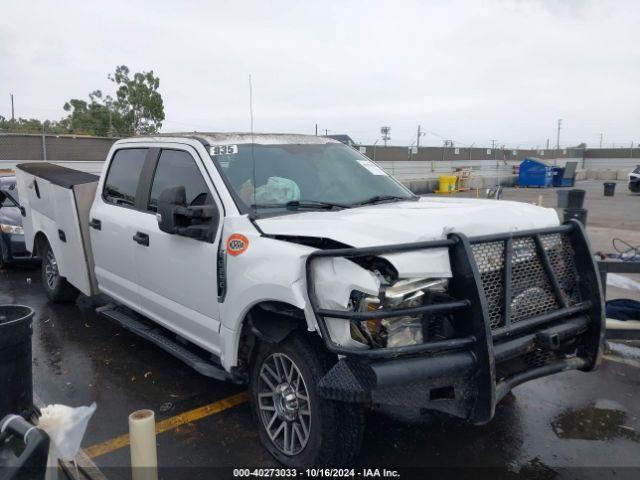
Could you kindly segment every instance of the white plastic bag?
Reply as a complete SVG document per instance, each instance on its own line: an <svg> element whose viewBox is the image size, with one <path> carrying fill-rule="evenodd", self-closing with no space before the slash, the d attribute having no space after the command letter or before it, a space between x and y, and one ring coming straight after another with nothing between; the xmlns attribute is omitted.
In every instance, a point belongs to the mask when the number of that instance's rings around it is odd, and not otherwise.
<svg viewBox="0 0 640 480"><path fill-rule="evenodd" d="M48 472L56 472L58 459L62 459L66 461L74 461L77 453L78 452L89 421L96 409L96 404L95 402L88 406L83 406L75 408L57 404L50 405L41 409L41 415L38 421L38 427L45 431L49 436L51 441L48 462L48 467Z"/></svg>

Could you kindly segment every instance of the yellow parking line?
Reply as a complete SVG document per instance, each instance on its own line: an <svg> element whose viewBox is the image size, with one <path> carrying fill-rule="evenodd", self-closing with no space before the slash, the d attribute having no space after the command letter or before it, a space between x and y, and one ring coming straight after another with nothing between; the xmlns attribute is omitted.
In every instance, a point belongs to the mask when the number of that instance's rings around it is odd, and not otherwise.
<svg viewBox="0 0 640 480"><path fill-rule="evenodd" d="M176 428L182 425L213 415L246 402L249 394L245 391L240 393L207 405L179 414L156 423L156 435ZM87 456L94 458L101 456L129 445L130 441L128 434L122 435L84 449Z"/></svg>

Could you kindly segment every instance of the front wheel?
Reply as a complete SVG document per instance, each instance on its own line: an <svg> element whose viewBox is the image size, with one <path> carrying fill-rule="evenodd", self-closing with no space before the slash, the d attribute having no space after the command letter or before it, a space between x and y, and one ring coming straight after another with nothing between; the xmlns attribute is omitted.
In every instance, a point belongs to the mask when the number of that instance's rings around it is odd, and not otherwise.
<svg viewBox="0 0 640 480"><path fill-rule="evenodd" d="M348 464L359 451L364 427L363 411L360 405L323 399L317 392L317 384L335 361L323 348L320 343L301 332L294 332L278 344L261 343L252 365L250 389L253 412L257 420L261 442L271 455L284 465L296 468L304 468L314 466L336 466Z"/></svg>
<svg viewBox="0 0 640 480"><path fill-rule="evenodd" d="M63 277L59 273L57 260L48 242L44 244L41 254L42 256L42 268L41 272L43 285L48 298L52 301L58 303L74 301L78 295L78 290L74 287Z"/></svg>

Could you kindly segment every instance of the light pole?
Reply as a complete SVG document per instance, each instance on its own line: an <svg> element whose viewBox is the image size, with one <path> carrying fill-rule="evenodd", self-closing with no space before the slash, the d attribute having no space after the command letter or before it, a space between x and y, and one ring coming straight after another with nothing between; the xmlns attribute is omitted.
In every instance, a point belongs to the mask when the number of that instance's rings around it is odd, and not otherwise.
<svg viewBox="0 0 640 480"><path fill-rule="evenodd" d="M375 163L376 155L376 146L380 139L378 139L374 142L373 147L373 160Z"/></svg>
<svg viewBox="0 0 640 480"><path fill-rule="evenodd" d="M558 119L557 126L557 136L556 149L559 150L560 148L560 133L562 125L562 119Z"/></svg>
<svg viewBox="0 0 640 480"><path fill-rule="evenodd" d="M387 143L391 138L389 134L392 127L384 126L380 128L380 130L384 144L385 148L387 145Z"/></svg>

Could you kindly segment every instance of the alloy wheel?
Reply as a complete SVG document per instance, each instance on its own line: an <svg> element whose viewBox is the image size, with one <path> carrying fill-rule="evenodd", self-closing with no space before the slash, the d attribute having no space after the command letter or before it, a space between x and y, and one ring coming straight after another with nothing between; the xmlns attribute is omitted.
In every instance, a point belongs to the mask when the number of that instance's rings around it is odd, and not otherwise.
<svg viewBox="0 0 640 480"><path fill-rule="evenodd" d="M55 287L55 283L59 273L56 259L51 249L50 248L47 252L45 260L45 279L48 286L51 290Z"/></svg>
<svg viewBox="0 0 640 480"><path fill-rule="evenodd" d="M278 450L287 455L292 456L299 454L305 447L310 437L311 419L311 406L308 391L300 370L291 358L281 353L273 353L264 360L260 370L258 390L258 403L261 420L272 443Z"/></svg>

